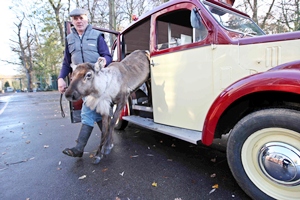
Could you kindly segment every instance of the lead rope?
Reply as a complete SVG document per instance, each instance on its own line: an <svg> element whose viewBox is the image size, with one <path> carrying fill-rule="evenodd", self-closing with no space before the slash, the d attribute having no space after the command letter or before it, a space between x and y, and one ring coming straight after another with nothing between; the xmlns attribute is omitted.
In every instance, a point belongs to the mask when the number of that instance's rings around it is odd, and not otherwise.
<svg viewBox="0 0 300 200"><path fill-rule="evenodd" d="M61 111L61 115L64 119L65 115L65 114L63 110L62 103L62 99L63 93L61 93L60 98L60 105Z"/></svg>

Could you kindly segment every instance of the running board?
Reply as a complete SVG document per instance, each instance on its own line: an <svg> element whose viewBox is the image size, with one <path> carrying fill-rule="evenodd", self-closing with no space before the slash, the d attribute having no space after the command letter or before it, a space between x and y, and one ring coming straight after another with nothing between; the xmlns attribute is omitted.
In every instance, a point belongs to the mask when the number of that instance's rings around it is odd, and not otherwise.
<svg viewBox="0 0 300 200"><path fill-rule="evenodd" d="M202 138L202 133L201 131L197 131L181 128L179 128L171 126L159 124L154 122L153 119L138 117L140 116L123 116L123 120L125 120L132 123L151 130L163 133L164 134L180 139L194 144L198 144L199 140L200 142Z"/></svg>

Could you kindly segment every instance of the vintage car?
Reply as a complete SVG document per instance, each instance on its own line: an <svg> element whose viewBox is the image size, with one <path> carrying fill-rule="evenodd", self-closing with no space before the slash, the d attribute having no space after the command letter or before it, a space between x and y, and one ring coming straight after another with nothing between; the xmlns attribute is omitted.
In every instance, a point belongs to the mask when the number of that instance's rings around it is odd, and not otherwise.
<svg viewBox="0 0 300 200"><path fill-rule="evenodd" d="M139 89L132 95L115 128L123 129L127 127L128 122L195 144L211 145L214 139L229 133L227 147L227 160L233 175L242 189L253 199L300 199L300 193L300 35L300 31L270 35L266 35L248 15L233 8L234 0L171 0L140 16L122 32L111 31L95 27L95 29L115 35L116 39L111 45L114 61L120 61L128 54L137 49L149 50L151 74L146 89ZM81 120L78 114L81 109L71 102L73 123ZM281 162L274 162L274 158L279 158ZM282 164L283 159L287 164Z"/></svg>

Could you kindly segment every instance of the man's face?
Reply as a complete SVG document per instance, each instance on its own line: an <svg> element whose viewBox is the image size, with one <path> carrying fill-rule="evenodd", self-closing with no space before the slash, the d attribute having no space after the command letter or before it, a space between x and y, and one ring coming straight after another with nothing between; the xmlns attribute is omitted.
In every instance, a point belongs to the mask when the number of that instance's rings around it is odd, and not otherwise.
<svg viewBox="0 0 300 200"><path fill-rule="evenodd" d="M80 16L75 16L71 17L72 21L71 19L73 26L74 24L75 28L80 35L82 35L84 32L88 24L88 19L87 15L78 15Z"/></svg>

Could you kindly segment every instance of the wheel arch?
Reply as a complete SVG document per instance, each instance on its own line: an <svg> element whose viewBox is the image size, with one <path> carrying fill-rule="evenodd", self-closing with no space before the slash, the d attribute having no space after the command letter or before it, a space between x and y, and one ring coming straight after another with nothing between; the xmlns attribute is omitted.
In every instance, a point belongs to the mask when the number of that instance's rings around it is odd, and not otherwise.
<svg viewBox="0 0 300 200"><path fill-rule="evenodd" d="M242 79L234 83L227 88L217 97L207 113L203 129L202 144L209 145L212 143L214 138L220 138L224 134L228 133L238 121L246 115L257 110L272 107L288 108L300 110L300 71L295 69L283 69L279 70L273 70L249 76Z"/></svg>

